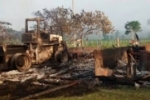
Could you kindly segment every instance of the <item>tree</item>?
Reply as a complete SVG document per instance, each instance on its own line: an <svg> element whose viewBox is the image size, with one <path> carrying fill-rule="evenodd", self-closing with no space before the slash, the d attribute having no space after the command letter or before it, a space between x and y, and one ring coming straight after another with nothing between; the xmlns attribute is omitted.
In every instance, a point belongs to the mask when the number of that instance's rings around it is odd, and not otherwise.
<svg viewBox="0 0 150 100"><path fill-rule="evenodd" d="M130 34L130 32L132 36L132 40L135 40L136 35L137 37L136 32L140 32L141 30L141 25L139 21L130 21L132 22L127 22L125 25L126 32L124 33L126 34Z"/></svg>
<svg viewBox="0 0 150 100"><path fill-rule="evenodd" d="M115 38L118 38L119 36L119 30L116 30L115 34Z"/></svg>
<svg viewBox="0 0 150 100"><path fill-rule="evenodd" d="M150 19L148 19L147 22L148 25L150 25Z"/></svg>
<svg viewBox="0 0 150 100"><path fill-rule="evenodd" d="M124 39L125 39L125 36L123 34L121 38Z"/></svg>
<svg viewBox="0 0 150 100"><path fill-rule="evenodd" d="M8 26L12 24L8 22L4 22L0 21L0 44L8 44L8 43L13 37L10 33L15 31L11 28L8 28L10 27Z"/></svg>
<svg viewBox="0 0 150 100"><path fill-rule="evenodd" d="M62 28L64 35L68 36L69 41L70 40L73 39L74 34L76 34L76 38L81 38L81 39L85 37L90 34L97 33L101 32L100 31L104 34L111 33L109 32L113 31L113 27L111 22L108 18L104 13L100 11L90 12L85 12L83 9L79 14L75 14L75 16L70 8L56 7L58 8L48 10L47 8L43 9L43 11L37 11L33 13L36 17L41 17L45 19L45 22L40 24L42 25L41 26L49 30L49 27L54 25L58 26L62 26ZM57 30L56 28L55 32Z"/></svg>

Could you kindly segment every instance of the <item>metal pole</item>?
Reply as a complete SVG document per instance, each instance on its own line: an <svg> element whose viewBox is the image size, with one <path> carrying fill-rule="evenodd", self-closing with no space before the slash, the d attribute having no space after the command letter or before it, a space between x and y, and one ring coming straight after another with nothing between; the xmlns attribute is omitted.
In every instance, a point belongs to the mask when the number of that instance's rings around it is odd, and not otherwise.
<svg viewBox="0 0 150 100"><path fill-rule="evenodd" d="M72 0L72 6L73 16L74 14L74 0Z"/></svg>
<svg viewBox="0 0 150 100"><path fill-rule="evenodd" d="M74 18L74 0L72 0L72 5L73 17L71 18ZM74 42L75 46L75 48L77 44L75 43L77 42L76 39L76 34L74 34L74 40L75 44ZM73 22L73 26L74 28L74 24ZM74 30L73 29L73 31L74 31Z"/></svg>

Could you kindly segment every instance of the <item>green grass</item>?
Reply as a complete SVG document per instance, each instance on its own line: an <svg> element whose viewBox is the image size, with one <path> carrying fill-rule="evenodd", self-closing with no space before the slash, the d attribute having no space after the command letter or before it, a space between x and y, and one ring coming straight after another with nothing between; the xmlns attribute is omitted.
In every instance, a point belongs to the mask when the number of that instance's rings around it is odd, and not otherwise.
<svg viewBox="0 0 150 100"><path fill-rule="evenodd" d="M116 40L90 40L88 41L83 41L84 47L97 47L100 46L98 47L110 48L113 46L111 45L116 45ZM129 42L131 40L128 39L124 39L126 40L120 40L120 46L126 46L130 45ZM150 43L150 39L141 39L140 41L141 45L147 44ZM70 48L71 47L73 46L69 43L71 42L67 42L67 44Z"/></svg>
<svg viewBox="0 0 150 100"><path fill-rule="evenodd" d="M142 87L139 89L135 89L135 87L134 86L116 85L107 84L107 85L96 86L92 88L87 88L87 85L85 84L78 84L78 85L57 91L42 96L30 100L149 100L150 92L150 88L146 88ZM19 88L15 89L16 87L12 86L14 87L11 87L2 91L1 90L0 100L17 100L14 98L20 98L29 95L36 93L38 93L38 91L36 91L32 88L30 88L31 90L30 94L29 93L21 94L21 91L23 92L27 92L27 91L20 90L20 87L16 86ZM15 94L10 93L12 92L15 92ZM12 90L8 92L7 90ZM2 86L1 88L3 89ZM26 88L25 86L24 89ZM34 93L31 92L33 91ZM6 92L8 93L3 93ZM21 88L23 88L22 86ZM39 86L38 88L40 88Z"/></svg>
<svg viewBox="0 0 150 100"><path fill-rule="evenodd" d="M133 87L123 86L119 86L121 87L114 88L104 87L106 88L102 87L98 87L94 90L95 89L89 90L87 91L89 92L81 93L81 95L67 95L66 97L66 94L55 97L47 98L41 100L148 100L148 99L150 95L150 89L146 88L142 88L137 90ZM81 90L83 89L78 89L78 90L80 94L80 90L83 91ZM65 90L62 92L66 92ZM68 93L70 92L72 91L68 91Z"/></svg>

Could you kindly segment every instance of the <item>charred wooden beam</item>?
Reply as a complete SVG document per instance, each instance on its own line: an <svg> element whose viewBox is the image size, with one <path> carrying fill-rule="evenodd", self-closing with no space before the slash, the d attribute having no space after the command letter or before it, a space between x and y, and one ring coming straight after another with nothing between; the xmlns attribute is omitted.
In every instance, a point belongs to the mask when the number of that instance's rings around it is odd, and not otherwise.
<svg viewBox="0 0 150 100"><path fill-rule="evenodd" d="M73 86L80 83L81 81L82 80L78 80L74 81L68 84L62 85L64 86L59 86L55 88L52 89L52 88L46 90L35 94L32 94L28 96L18 99L19 100L28 100L29 99L38 97L48 93L52 93L52 92L66 88Z"/></svg>
<svg viewBox="0 0 150 100"><path fill-rule="evenodd" d="M58 72L54 74L51 74L50 77L55 77L62 74L67 73L67 72L72 70L76 68L77 67L73 66L72 67L61 70Z"/></svg>
<svg viewBox="0 0 150 100"><path fill-rule="evenodd" d="M88 76L94 77L94 73L93 70L88 70L90 71L81 72L83 73L78 73L77 75L65 76L62 75L56 76L51 77L51 78L56 79L70 80L73 80L85 78Z"/></svg>

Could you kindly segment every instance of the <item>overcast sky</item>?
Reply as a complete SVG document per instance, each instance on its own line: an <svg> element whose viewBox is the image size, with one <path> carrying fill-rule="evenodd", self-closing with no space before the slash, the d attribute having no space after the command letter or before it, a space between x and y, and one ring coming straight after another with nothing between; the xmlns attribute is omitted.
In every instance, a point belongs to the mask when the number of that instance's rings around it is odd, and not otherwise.
<svg viewBox="0 0 150 100"><path fill-rule="evenodd" d="M120 30L122 31L124 30L124 26L127 21L138 20L142 25L142 29L145 30L150 30L148 27L150 27L150 26L147 25L147 20L150 19L150 0L74 0L74 5L75 13L77 13L81 11L83 9L86 11L90 11L99 10L104 12L106 16L110 19L114 26L116 30ZM6 21L12 23L12 26L10 26L16 30L21 30L21 28L24 28L25 23L24 23L26 18L30 18L35 16L32 15L32 13L38 10L42 10L44 8L50 9L55 8L59 6L63 6L67 8L72 8L72 0L0 0L0 21Z"/></svg>

